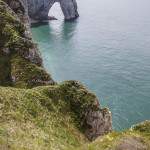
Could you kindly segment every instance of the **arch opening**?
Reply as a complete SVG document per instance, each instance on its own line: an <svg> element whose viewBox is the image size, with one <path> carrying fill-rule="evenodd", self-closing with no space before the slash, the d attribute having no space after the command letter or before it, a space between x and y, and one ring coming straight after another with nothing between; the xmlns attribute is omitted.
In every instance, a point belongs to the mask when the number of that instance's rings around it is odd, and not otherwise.
<svg viewBox="0 0 150 150"><path fill-rule="evenodd" d="M63 20L64 18L64 16L59 2L55 2L49 10L48 15L49 20Z"/></svg>

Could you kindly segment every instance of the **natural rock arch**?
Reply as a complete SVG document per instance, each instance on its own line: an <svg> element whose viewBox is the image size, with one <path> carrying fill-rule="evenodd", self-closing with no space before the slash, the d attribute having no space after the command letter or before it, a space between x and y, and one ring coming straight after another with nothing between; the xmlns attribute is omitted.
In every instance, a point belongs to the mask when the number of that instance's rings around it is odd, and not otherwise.
<svg viewBox="0 0 150 150"><path fill-rule="evenodd" d="M48 19L48 13L51 8L55 2L59 2L60 4L61 9L64 15L65 20L71 20L77 18L79 16L78 13L77 8L77 4L76 0L28 0L28 12L31 19L39 21L46 20Z"/></svg>

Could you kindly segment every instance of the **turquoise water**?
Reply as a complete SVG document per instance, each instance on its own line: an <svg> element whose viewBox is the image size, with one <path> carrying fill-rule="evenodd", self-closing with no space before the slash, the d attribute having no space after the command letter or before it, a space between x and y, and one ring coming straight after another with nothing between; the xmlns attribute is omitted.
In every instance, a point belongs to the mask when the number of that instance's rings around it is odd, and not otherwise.
<svg viewBox="0 0 150 150"><path fill-rule="evenodd" d="M74 80L79 80L87 86L88 88L96 93L100 100L101 105L109 107L112 112L113 118L113 128L119 130L130 127L133 124L150 118L150 0L78 0L80 18L76 21L67 23L63 22L61 18L56 21L52 21L48 24L32 28L34 40L38 43L44 63L45 68L50 72L56 81L60 81L73 79Z"/></svg>

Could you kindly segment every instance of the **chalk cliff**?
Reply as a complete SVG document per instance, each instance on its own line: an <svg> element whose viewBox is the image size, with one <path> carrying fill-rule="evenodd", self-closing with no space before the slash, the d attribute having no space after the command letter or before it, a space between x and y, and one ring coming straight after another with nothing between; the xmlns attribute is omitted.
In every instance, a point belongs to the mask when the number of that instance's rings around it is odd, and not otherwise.
<svg viewBox="0 0 150 150"><path fill-rule="evenodd" d="M77 9L77 4L76 0L28 0L28 9L30 18L34 20L39 21L47 20L48 18L48 13L51 8L55 2L61 3L60 4L60 6L64 15L65 20L69 20L76 19L79 15Z"/></svg>

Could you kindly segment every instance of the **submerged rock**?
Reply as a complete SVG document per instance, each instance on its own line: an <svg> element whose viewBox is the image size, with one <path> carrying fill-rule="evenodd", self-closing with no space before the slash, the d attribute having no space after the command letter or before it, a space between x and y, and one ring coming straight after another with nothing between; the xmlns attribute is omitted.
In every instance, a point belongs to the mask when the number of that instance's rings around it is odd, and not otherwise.
<svg viewBox="0 0 150 150"><path fill-rule="evenodd" d="M56 20L58 19L53 16L49 16L48 19L49 20Z"/></svg>

